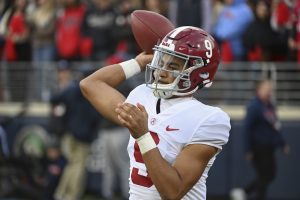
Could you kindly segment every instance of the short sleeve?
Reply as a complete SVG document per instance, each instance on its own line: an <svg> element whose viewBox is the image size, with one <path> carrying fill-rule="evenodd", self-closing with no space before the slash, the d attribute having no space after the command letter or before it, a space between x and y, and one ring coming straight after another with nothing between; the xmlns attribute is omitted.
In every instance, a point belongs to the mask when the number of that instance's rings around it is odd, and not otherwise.
<svg viewBox="0 0 300 200"><path fill-rule="evenodd" d="M126 101L127 103L136 104L136 101L137 103L140 96L139 94L143 89L143 85L140 85L138 86L130 92L127 98L126 97Z"/></svg>
<svg viewBox="0 0 300 200"><path fill-rule="evenodd" d="M224 112L222 111L218 111L210 116L200 124L200 125L193 136L191 142L188 144L204 144L209 145L215 147L219 149L219 151L222 150L222 146L226 144L228 142L229 136L229 132L231 128L229 116Z"/></svg>
<svg viewBox="0 0 300 200"><path fill-rule="evenodd" d="M138 86L129 93L128 97L127 97L125 102L130 103L134 105L137 105L135 104L140 103L145 104L145 102L149 96L150 95L152 95L153 97L151 89L146 86L145 84L142 84Z"/></svg>

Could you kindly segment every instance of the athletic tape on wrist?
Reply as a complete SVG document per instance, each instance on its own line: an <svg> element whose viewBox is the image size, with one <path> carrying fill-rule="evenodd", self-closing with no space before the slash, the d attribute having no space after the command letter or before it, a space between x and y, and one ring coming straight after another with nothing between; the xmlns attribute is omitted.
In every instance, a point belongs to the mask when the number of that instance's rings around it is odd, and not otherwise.
<svg viewBox="0 0 300 200"><path fill-rule="evenodd" d="M156 144L151 135L150 132L148 132L135 140L137 141L137 142L139 146L141 154L144 154L149 151L157 147Z"/></svg>
<svg viewBox="0 0 300 200"><path fill-rule="evenodd" d="M135 75L136 74L140 73L141 71L140 67L138 63L135 59L133 59L119 63L121 66L124 72L126 79L127 79Z"/></svg>

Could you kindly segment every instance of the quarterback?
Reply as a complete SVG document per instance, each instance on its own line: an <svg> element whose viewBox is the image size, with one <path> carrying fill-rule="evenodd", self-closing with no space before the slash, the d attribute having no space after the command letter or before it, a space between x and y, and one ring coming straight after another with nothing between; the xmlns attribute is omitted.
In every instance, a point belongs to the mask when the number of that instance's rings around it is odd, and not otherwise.
<svg viewBox="0 0 300 200"><path fill-rule="evenodd" d="M129 200L137 200L177 199L196 200L206 200L206 179L217 155L228 141L230 128L230 120L227 114L218 108L206 105L193 98L193 93L197 90L211 85L220 61L219 49L213 37L203 30L195 27L186 26L177 28L167 34L160 44L155 46L153 55L141 53L134 59L101 68L91 75L80 82L81 89L84 95L98 111L105 117L120 125L127 127L131 134L127 149L130 159L130 183ZM121 82L142 71L145 71L145 83L135 88L126 99L122 94L115 89Z"/></svg>

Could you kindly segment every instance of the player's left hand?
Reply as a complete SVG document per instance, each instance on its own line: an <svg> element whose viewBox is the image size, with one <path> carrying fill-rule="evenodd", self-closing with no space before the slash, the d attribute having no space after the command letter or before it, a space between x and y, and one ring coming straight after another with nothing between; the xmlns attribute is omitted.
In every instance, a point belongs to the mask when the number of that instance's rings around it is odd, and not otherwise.
<svg viewBox="0 0 300 200"><path fill-rule="evenodd" d="M134 138L138 138L148 132L148 115L143 105L142 105L138 103L137 104L136 106L129 103L121 103L123 104L118 104L118 105L115 111L118 115L118 118L123 126L127 127Z"/></svg>

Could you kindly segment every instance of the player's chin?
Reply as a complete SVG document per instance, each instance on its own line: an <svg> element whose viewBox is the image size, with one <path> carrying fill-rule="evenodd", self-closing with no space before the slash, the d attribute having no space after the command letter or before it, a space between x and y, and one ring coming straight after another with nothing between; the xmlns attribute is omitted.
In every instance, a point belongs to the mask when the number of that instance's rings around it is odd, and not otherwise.
<svg viewBox="0 0 300 200"><path fill-rule="evenodd" d="M160 80L154 80L154 82L152 83L157 84L169 84L167 82L160 78L158 79Z"/></svg>

